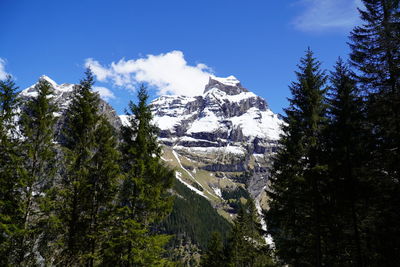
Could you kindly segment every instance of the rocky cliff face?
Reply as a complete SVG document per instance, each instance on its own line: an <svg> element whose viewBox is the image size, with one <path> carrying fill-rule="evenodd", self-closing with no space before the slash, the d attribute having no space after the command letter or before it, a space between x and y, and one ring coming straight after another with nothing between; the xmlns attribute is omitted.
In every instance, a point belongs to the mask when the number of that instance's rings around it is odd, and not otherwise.
<svg viewBox="0 0 400 267"><path fill-rule="evenodd" d="M271 156L276 149L278 139L281 132L280 127L282 122L277 115L270 110L266 101L243 87L235 77L231 76L227 78L211 77L205 88L203 95L194 97L178 96L162 96L156 99L151 103L154 116L154 121L160 128L160 140L165 146L173 151L176 159L181 160L185 159L187 163L185 172L191 172L186 182L200 183L204 190L203 192L218 195L219 190L224 190L230 187L245 184L251 195L260 202L267 182ZM196 169L206 171L213 174L213 178L197 178ZM242 172L251 173L246 179L236 179ZM187 169L191 167L195 172Z"/></svg>
<svg viewBox="0 0 400 267"><path fill-rule="evenodd" d="M263 154L271 151L273 145L279 137L281 119L269 109L265 100L244 88L236 78L232 76L226 78L211 78L202 96L193 97L177 96L163 96L156 99L151 103L154 116L154 122L161 128L160 139L166 145L189 148L207 148L224 147L231 153L241 154L250 153Z"/></svg>

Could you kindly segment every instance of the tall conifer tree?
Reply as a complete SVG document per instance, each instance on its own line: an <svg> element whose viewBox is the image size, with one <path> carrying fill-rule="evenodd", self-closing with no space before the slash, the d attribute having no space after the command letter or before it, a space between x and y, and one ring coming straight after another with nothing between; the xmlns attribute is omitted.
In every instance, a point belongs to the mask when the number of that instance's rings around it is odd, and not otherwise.
<svg viewBox="0 0 400 267"><path fill-rule="evenodd" d="M121 170L119 165L120 153L118 150L118 143L115 130L106 119L102 115L96 130L96 148L92 160L92 166L90 176L90 182L91 186L90 193L91 198L90 217L90 223L87 237L88 245L90 249L86 256L88 259L87 265L90 266L98 265L102 255L102 246L107 241L107 232L113 223L113 217L115 210L115 204L117 193L117 187L121 180Z"/></svg>
<svg viewBox="0 0 400 267"><path fill-rule="evenodd" d="M132 113L126 113L129 117L129 125L123 126L122 131L123 141L121 145L122 157L122 166L124 173L124 177L119 194L115 222L109 234L109 241L106 245L103 264L126 266L156 266L168 263L162 257L163 247L168 240L168 236L158 234L152 227L169 213L173 202L167 194L167 189L172 186L174 172L160 163L161 151L157 141L158 129L151 122L152 116L150 108L147 104L148 96L145 86L141 86L138 92L138 105L131 102L129 106Z"/></svg>
<svg viewBox="0 0 400 267"><path fill-rule="evenodd" d="M53 102L51 85L46 80L40 80L35 87L37 96L27 101L21 114L20 121L20 127L22 134L22 144L24 167L24 174L20 186L22 197L20 205L20 209L23 215L20 225L21 230L17 245L18 256L15 262L19 265L34 265L37 256L34 250L35 243L41 233L47 229L40 229L39 223L42 218L42 214L39 207L42 198L48 188L53 185L56 169L56 154L54 142L54 128L56 121L54 114L57 109Z"/></svg>
<svg viewBox="0 0 400 267"><path fill-rule="evenodd" d="M320 63L315 59L310 48L300 62L299 69L296 73L298 81L292 83L290 87L292 95L289 108L285 110L286 114L284 118L283 135L280 142L281 146L275 158L269 193L270 199L270 208L267 214L268 229L275 242L278 257L285 262L296 266L307 265L322 266L323 262L324 241L323 236L323 200L321 193L324 187L326 167L323 163L323 147L321 135L326 124L324 96L326 91L325 85L327 78L324 72L320 70Z"/></svg>
<svg viewBox="0 0 400 267"><path fill-rule="evenodd" d="M98 251L101 247L101 242L105 240L99 232L107 227L107 222L110 218L110 206L116 192L115 188L116 180L119 174L119 167L117 163L119 156L116 146L115 134L110 125L99 113L99 95L91 91L94 81L92 72L88 69L85 74L86 76L75 89L73 98L68 110L66 122L63 133L63 142L66 161L66 172L62 180L61 188L57 192L60 198L57 209L61 229L65 232L61 236L61 254L58 259L61 264L72 265L82 264L93 266L99 256Z"/></svg>
<svg viewBox="0 0 400 267"><path fill-rule="evenodd" d="M15 121L16 117L17 107L19 102L17 94L18 86L17 88L11 76L7 76L5 80L0 80L0 265L7 266L14 262L10 260L15 253L14 249L16 246L16 236L19 232L18 222L22 220L22 214L19 209L19 204L21 200L21 193L18 189L22 172L21 164L22 164L19 151L19 143L18 134Z"/></svg>
<svg viewBox="0 0 400 267"><path fill-rule="evenodd" d="M347 65L339 58L330 77L331 85L329 93L329 125L326 130L327 136L327 150L329 170L329 184L326 193L330 200L329 204L334 216L330 217L329 231L330 235L329 250L331 261L341 265L363 266L363 260L365 253L364 248L366 244L361 239L361 220L365 215L366 207L363 199L371 192L365 167L366 156L365 151L366 133L364 127L365 122L363 104L356 84Z"/></svg>
<svg viewBox="0 0 400 267"><path fill-rule="evenodd" d="M130 102L129 106L131 113L128 113L130 126L126 126L122 128L122 135L123 141L121 145L121 149L123 157L122 164L125 172L129 178L125 178L126 185L123 189L134 190L127 194L124 190L120 197L131 200L136 218L136 220L147 225L159 220L169 213L172 206L172 202L165 194L166 190L172 186L173 176L173 172L160 163L161 153L161 149L157 141L159 129L151 123L152 117L151 109L147 104L148 96L146 88L142 85L138 92L138 104Z"/></svg>
<svg viewBox="0 0 400 267"><path fill-rule="evenodd" d="M60 194L61 198L60 217L65 233L62 237L63 245L63 254L61 259L62 263L67 265L82 264L82 257L87 251L87 235L89 230L90 220L90 205L89 200L90 196L90 172L92 167L91 162L95 148L95 130L99 119L98 110L99 98L90 90L94 82L92 74L88 69L85 79L81 81L80 85L75 88L72 101L68 109L68 113L63 133L65 140L66 173L63 179Z"/></svg>
<svg viewBox="0 0 400 267"><path fill-rule="evenodd" d="M372 136L366 152L370 157L367 165L372 178L371 182L377 190L370 192L370 197L368 201L370 206L366 229L368 238L370 262L366 264L385 266L391 266L400 261L400 229L397 223L400 219L399 211L400 207L400 148L400 33L400 0L363 0L364 8L360 10L362 25L354 28L350 35L351 63L356 69L356 77L366 101L367 119L370 132Z"/></svg>

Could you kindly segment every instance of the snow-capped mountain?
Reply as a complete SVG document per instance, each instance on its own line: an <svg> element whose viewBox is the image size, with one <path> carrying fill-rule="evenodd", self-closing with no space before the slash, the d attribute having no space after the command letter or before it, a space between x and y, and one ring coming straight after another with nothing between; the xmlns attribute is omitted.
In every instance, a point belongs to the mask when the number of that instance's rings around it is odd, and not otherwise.
<svg viewBox="0 0 400 267"><path fill-rule="evenodd" d="M73 84L63 84L59 85L53 80L47 76L44 75L39 78L39 80L43 80L48 82L51 86L53 88L54 94L54 99L56 103L60 110L65 110L69 105L71 96L75 85ZM20 96L28 98L35 97L37 96L37 93L35 89L37 83L33 85L20 92Z"/></svg>
<svg viewBox="0 0 400 267"><path fill-rule="evenodd" d="M209 82L205 87L203 95L194 97L178 96L162 96L152 101L152 110L154 117L154 122L161 129L159 139L164 145L164 155L163 159L176 168L176 178L193 191L211 201L221 214L228 218L232 215L231 204L232 199L226 198L226 192L234 192L241 188L246 188L250 195L255 201L257 209L261 215L262 207L266 208L266 190L272 155L277 146L277 142L281 133L282 120L270 110L265 100L244 88L233 75L226 78L210 77ZM266 229L265 221L261 219L264 229ZM267 242L272 243L269 237Z"/></svg>
<svg viewBox="0 0 400 267"><path fill-rule="evenodd" d="M226 203L227 199L223 199L221 192L231 191L238 187L245 187L250 194L256 201L257 208L261 213L261 206L265 204L266 197L265 193L271 161L271 156L276 148L281 131L282 120L270 110L266 101L243 87L238 79L232 76L226 78L210 77L209 82L205 87L203 95L194 97L180 96L162 96L151 102L154 121L160 129L160 140L164 145L164 160L176 168L177 178L192 190L210 200L223 211L230 213Z"/></svg>
<svg viewBox="0 0 400 267"><path fill-rule="evenodd" d="M154 100L151 104L155 122L161 130L160 139L164 144L177 147L185 147L195 151L208 153L212 149L222 148L227 152L244 156L247 153L264 154L279 137L281 119L269 109L265 100L244 88L234 76L224 78L210 77L209 82L206 86L203 95L195 97L177 96L162 96Z"/></svg>

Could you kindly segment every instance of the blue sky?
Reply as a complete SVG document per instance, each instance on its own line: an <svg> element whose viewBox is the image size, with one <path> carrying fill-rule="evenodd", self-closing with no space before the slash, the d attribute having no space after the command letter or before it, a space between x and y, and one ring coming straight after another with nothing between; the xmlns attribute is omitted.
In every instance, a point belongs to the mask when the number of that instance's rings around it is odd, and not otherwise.
<svg viewBox="0 0 400 267"><path fill-rule="evenodd" d="M0 0L0 8L3 12L0 18L0 79L7 73L12 75L21 89L31 86L43 73L59 83L77 83L82 78L85 66L91 66L97 77L97 88L121 114L129 101L135 99L134 87L142 81L151 85L151 98L164 93L171 93L192 95L200 93L209 74L221 77L235 75L246 88L265 98L274 112L282 113L282 108L287 106L286 98L290 96L288 86L295 76L296 65L309 45L325 69L331 69L338 56L347 58L349 50L346 43L349 31L359 22L356 6L360 4L360 0L245 0L150 0L144 1L130 0L82 0L76 1L34 0Z"/></svg>

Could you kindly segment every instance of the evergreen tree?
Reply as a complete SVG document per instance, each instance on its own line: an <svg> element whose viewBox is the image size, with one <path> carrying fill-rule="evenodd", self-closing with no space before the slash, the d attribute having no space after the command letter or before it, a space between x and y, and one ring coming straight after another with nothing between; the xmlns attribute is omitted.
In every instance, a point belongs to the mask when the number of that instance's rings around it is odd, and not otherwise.
<svg viewBox="0 0 400 267"><path fill-rule="evenodd" d="M19 228L21 229L18 239L16 265L34 265L36 256L34 249L35 243L41 233L47 229L39 229L39 223L43 215L40 211L39 206L41 200L47 189L52 186L55 175L56 168L56 164L55 160L56 156L54 141L54 128L56 120L53 113L57 110L53 102L51 85L46 80L39 80L39 82L35 87L37 96L28 100L20 117L20 127L23 139L22 144L24 167L24 174L20 182L20 190L23 194L19 208L23 215Z"/></svg>
<svg viewBox="0 0 400 267"><path fill-rule="evenodd" d="M313 56L312 52L309 48L305 56L301 59L297 76L297 81L291 84L290 89L293 97L289 100L291 105L285 111L287 116L284 117L283 136L281 136L280 147L275 158L272 173L270 189L268 193L270 198L270 208L266 215L269 232L275 241L277 256L286 263L296 266L308 265L321 266L324 262L323 253L325 249L324 236L324 200L321 194L325 186L326 167L323 163L323 151L322 132L326 125L324 96L326 91L325 85L327 78L324 72L320 70L320 64Z"/></svg>
<svg viewBox="0 0 400 267"><path fill-rule="evenodd" d="M115 130L106 119L102 117L96 130L96 150L93 156L90 177L90 201L91 205L90 210L90 222L87 239L90 250L86 256L88 260L87 266L94 266L96 262L100 262L102 245L106 240L106 232L113 223L114 205L115 199L117 192L117 184L121 179L121 175L119 163L120 154L117 148L117 142Z"/></svg>
<svg viewBox="0 0 400 267"><path fill-rule="evenodd" d="M269 266L275 266L271 256L271 252L268 245L266 243L265 234L260 223L254 203L251 199L248 199L246 203L240 207L237 217L234 222L234 224L226 249L226 266L244 267Z"/></svg>
<svg viewBox="0 0 400 267"><path fill-rule="evenodd" d="M21 192L18 190L21 176L21 161L19 153L19 143L17 130L15 120L17 108L19 101L17 95L17 88L11 76L7 76L5 80L0 80L0 266L7 266L13 262L10 260L14 255L16 244L16 236L20 231L18 223L23 218L18 206L21 200Z"/></svg>
<svg viewBox="0 0 400 267"><path fill-rule="evenodd" d="M331 86L329 93L329 125L326 130L329 172L329 184L326 193L330 200L329 204L334 216L330 218L330 240L328 244L330 248L328 252L331 258L331 262L344 266L363 266L363 260L365 253L364 248L366 244L361 240L361 221L367 208L363 205L363 201L370 191L366 170L364 166L366 158L365 153L365 137L363 103L356 86L356 82L352 77L347 65L339 58L330 78Z"/></svg>
<svg viewBox="0 0 400 267"><path fill-rule="evenodd" d="M166 190L172 186L173 174L169 169L164 167L160 162L161 150L157 140L158 136L158 128L151 123L152 115L150 108L147 104L148 96L146 89L142 84L138 92L138 105L130 102L129 106L131 113L127 113L130 125L122 128L122 135L123 141L121 145L121 149L123 157L122 164L124 171L127 175L121 194L122 202L127 201L132 203L132 208L136 217L134 219L146 225L159 220L169 213L172 204L164 194Z"/></svg>
<svg viewBox="0 0 400 267"><path fill-rule="evenodd" d="M352 65L357 69L356 76L358 82L363 91L366 102L367 119L369 130L372 136L366 151L370 156L367 165L372 178L370 182L377 189L370 192L370 198L368 199L369 213L365 222L366 236L369 248L369 260L368 265L393 266L400 261L400 239L400 228L398 227L400 203L400 164L400 155L399 151L400 143L400 40L399 36L400 30L400 0L362 0L365 8L359 11L363 22L361 26L355 27L350 36L351 58Z"/></svg>
<svg viewBox="0 0 400 267"><path fill-rule="evenodd" d="M94 82L92 73L89 68L85 73L86 77L75 89L73 98L68 110L67 117L63 133L64 147L66 162L66 172L62 180L62 184L57 193L59 198L54 201L60 227L63 231L59 241L61 245L61 255L58 256L60 264L73 265L84 264L88 266L93 266L99 256L98 251L101 247L101 242L105 240L98 232L108 227L111 211L111 203L116 192L115 188L119 172L118 160L119 154L116 148L117 144L114 133L109 123L99 113L99 95L91 91Z"/></svg>
<svg viewBox="0 0 400 267"><path fill-rule="evenodd" d="M65 139L66 174L63 178L61 190L59 194L62 198L59 216L64 229L65 226L65 233L62 237L63 246L62 250L63 254L61 260L62 264L72 265L77 264L82 264L82 257L87 251L87 235L89 230L90 220L90 205L89 200L91 160L95 149L95 130L99 119L98 110L99 98L90 91L93 84L93 77L90 71L87 71L85 79L81 81L80 85L75 88L73 98L68 110L63 136Z"/></svg>
<svg viewBox="0 0 400 267"><path fill-rule="evenodd" d="M109 241L105 247L105 255L103 259L103 264L108 265L133 266L156 266L168 263L162 257L163 247L170 237L158 234L155 225L170 212L172 203L171 199L167 194L167 189L171 188L174 177L174 172L160 163L161 149L157 142L158 130L151 122L152 116L150 108L147 104L148 96L145 86L141 86L138 92L138 105L131 102L129 106L132 113L126 113L129 117L129 125L122 127L122 142L121 146L122 156L121 162L124 173L124 178L119 192L118 203L116 208L115 223L112 227L109 234Z"/></svg>
<svg viewBox="0 0 400 267"><path fill-rule="evenodd" d="M221 234L218 232L213 232L211 239L208 246L207 250L201 259L201 266L208 267L221 267L226 266L227 260L225 257L224 244L223 245Z"/></svg>

